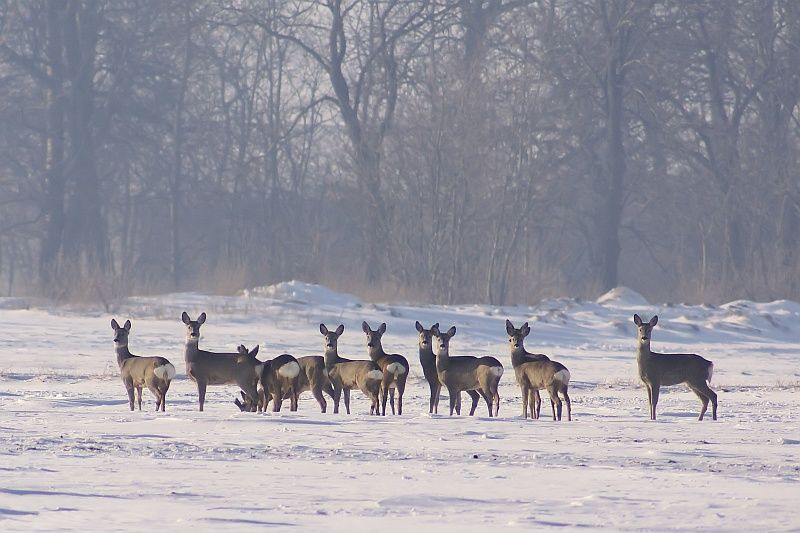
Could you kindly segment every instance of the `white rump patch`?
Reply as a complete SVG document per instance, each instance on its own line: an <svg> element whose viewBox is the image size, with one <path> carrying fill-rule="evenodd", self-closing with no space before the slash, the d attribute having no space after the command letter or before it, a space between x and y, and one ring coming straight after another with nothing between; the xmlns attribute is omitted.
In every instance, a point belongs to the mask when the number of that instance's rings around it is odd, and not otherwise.
<svg viewBox="0 0 800 533"><path fill-rule="evenodd" d="M709 366L707 380L710 383L713 375L713 370L714 366L712 362Z"/></svg>
<svg viewBox="0 0 800 533"><path fill-rule="evenodd" d="M374 380L382 380L383 378L383 372L380 370L375 369L367 373L367 379Z"/></svg>
<svg viewBox="0 0 800 533"><path fill-rule="evenodd" d="M399 362L395 362L388 365L387 364L386 371L396 376L402 375L406 372L406 368Z"/></svg>
<svg viewBox="0 0 800 533"><path fill-rule="evenodd" d="M489 370L491 374L492 374L497 377L501 377L502 376L504 372L504 368L501 366L491 366Z"/></svg>
<svg viewBox="0 0 800 533"><path fill-rule="evenodd" d="M554 374L554 380L556 380L563 384L568 384L571 377L571 375L568 370L562 369Z"/></svg>
<svg viewBox="0 0 800 533"><path fill-rule="evenodd" d="M259 364L254 367L256 374L256 376L260 378L262 374L264 366L264 363L260 363L262 364Z"/></svg>
<svg viewBox="0 0 800 533"><path fill-rule="evenodd" d="M168 363L154 368L153 372L156 377L164 381L168 380L172 380L176 375L176 371L175 367L170 363Z"/></svg>
<svg viewBox="0 0 800 533"><path fill-rule="evenodd" d="M294 361L291 361L281 366L278 370L278 374L283 377L291 379L295 378L299 375L300 371L300 367L298 363Z"/></svg>

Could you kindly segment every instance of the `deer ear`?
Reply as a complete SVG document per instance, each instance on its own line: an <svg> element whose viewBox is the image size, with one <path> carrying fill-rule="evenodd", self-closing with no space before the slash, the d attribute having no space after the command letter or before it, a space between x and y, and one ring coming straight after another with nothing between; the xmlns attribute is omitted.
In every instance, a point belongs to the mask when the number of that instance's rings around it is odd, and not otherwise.
<svg viewBox="0 0 800 533"><path fill-rule="evenodd" d="M206 319L206 313L204 312L202 312L198 318L198 324L201 325L205 323Z"/></svg>
<svg viewBox="0 0 800 533"><path fill-rule="evenodd" d="M320 323L319 327L320 331L321 334L326 335L328 332L328 330L324 323Z"/></svg>
<svg viewBox="0 0 800 533"><path fill-rule="evenodd" d="M507 318L506 323L506 330L508 335L510 336L514 335L515 331L515 329L512 323Z"/></svg>
<svg viewBox="0 0 800 533"><path fill-rule="evenodd" d="M640 326L642 325L642 321L638 314L634 314L633 319L635 325Z"/></svg>
<svg viewBox="0 0 800 533"><path fill-rule="evenodd" d="M650 319L649 324L652 327L656 325L658 321L658 317L659 316L655 315Z"/></svg>
<svg viewBox="0 0 800 533"><path fill-rule="evenodd" d="M440 334L439 325L440 324L436 323L431 326L431 331L432 335L437 336L441 335Z"/></svg>
<svg viewBox="0 0 800 533"><path fill-rule="evenodd" d="M116 330L119 329L119 325L115 319L112 319L111 321L111 325L112 329Z"/></svg>
<svg viewBox="0 0 800 533"><path fill-rule="evenodd" d="M447 333L450 338L456 334L456 327L454 326L452 326L448 331Z"/></svg>
<svg viewBox="0 0 800 533"><path fill-rule="evenodd" d="M521 329L523 336L527 337L530 333L531 329L528 323L526 322L525 322L520 329Z"/></svg>
<svg viewBox="0 0 800 533"><path fill-rule="evenodd" d="M421 333L424 329L422 325L421 325L419 321L416 321L415 323L415 327L418 332Z"/></svg>
<svg viewBox="0 0 800 533"><path fill-rule="evenodd" d="M247 354L247 350L245 346L242 344L237 347L237 352L241 354Z"/></svg>
<svg viewBox="0 0 800 533"><path fill-rule="evenodd" d="M343 324L341 324L337 327L336 332L337 337L340 336L341 336L345 329Z"/></svg>
<svg viewBox="0 0 800 533"><path fill-rule="evenodd" d="M130 320L126 320L126 321L123 327L124 327L125 330L130 331L132 326Z"/></svg>
<svg viewBox="0 0 800 533"><path fill-rule="evenodd" d="M183 323L188 325L189 324L191 320L188 314L184 311L181 316L181 319Z"/></svg>
<svg viewBox="0 0 800 533"><path fill-rule="evenodd" d="M251 357L255 357L257 354L259 350L259 345L256 345L249 353L249 354Z"/></svg>
<svg viewBox="0 0 800 533"><path fill-rule="evenodd" d="M367 322L363 320L362 325L362 330L365 334L366 333L370 332L370 328Z"/></svg>
<svg viewBox="0 0 800 533"><path fill-rule="evenodd" d="M378 333L382 335L386 332L386 323L382 323L378 329Z"/></svg>
<svg viewBox="0 0 800 533"><path fill-rule="evenodd" d="M438 322L434 324L433 323L432 328L435 327L438 331L439 325L439 323Z"/></svg>

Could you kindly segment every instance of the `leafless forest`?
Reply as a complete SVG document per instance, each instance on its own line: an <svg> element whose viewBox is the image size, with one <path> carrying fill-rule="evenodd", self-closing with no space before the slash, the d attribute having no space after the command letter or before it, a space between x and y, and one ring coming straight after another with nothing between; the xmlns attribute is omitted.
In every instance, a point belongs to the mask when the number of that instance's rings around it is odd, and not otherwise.
<svg viewBox="0 0 800 533"><path fill-rule="evenodd" d="M800 196L798 100L800 96L800 3L793 0L648 1L644 0L317 0L113 0L0 0L0 294L96 299L174 290L233 291L243 287L296 278L375 298L441 302L523 303L554 295L593 297L617 284L631 286L651 298L669 301L800 298Z"/></svg>

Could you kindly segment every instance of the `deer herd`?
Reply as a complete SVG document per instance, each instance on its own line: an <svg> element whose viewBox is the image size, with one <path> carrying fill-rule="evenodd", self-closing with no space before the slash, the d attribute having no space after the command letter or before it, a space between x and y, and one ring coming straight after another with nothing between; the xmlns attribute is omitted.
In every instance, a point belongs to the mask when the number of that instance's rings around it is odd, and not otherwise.
<svg viewBox="0 0 800 533"><path fill-rule="evenodd" d="M184 311L181 318L186 327L185 354L186 375L197 384L199 410L203 411L208 385L236 385L242 390L234 402L242 411L266 411L271 400L273 411L280 411L284 399L289 399L291 411L297 411L299 394L309 391L317 401L323 414L327 409L326 394L334 401L333 412L338 413L342 394L346 412L350 415L350 391L359 389L371 401L370 414L385 415L388 400L392 414L402 415L403 399L410 370L409 362L403 355L386 353L381 340L387 328L384 322L374 331L365 320L362 324L369 359L345 359L338 354L338 340L345 330L343 324L331 331L322 323L318 328L323 338L323 356L314 355L301 357L283 354L266 361L257 360L258 346L250 350L241 344L235 353L213 352L199 349L200 329L207 319L203 312L194 320ZM419 358L425 380L430 387L429 414L437 413L441 388L447 388L450 415L461 413L461 393L465 391L471 400L470 416L474 415L480 398L484 398L490 418L498 415L500 401L498 386L505 369L499 360L490 356L450 356L450 342L457 332L455 325L443 332L437 323L427 329L416 321L419 345ZM713 419L717 420L717 395L708 385L713 373L713 363L696 354L660 354L650 350L651 333L658 320L657 316L644 323L637 313L633 318L637 331L637 357L639 376L647 388L651 419L655 420L660 387L685 383L703 402L698 420L702 420L711 401ZM519 329L506 319L506 328L512 365L517 383L521 390L523 418L539 419L541 404L540 390L547 390L550 399L553 420L561 420L565 404L567 420L571 420L571 403L568 391L571 375L567 367L543 354L529 353L523 345L531 330L526 321ZM127 319L122 327L112 318L113 338L122 380L126 388L131 412L136 401L141 412L142 388L147 387L156 398L156 410L165 411L167 391L176 374L175 366L163 357L145 357L133 355L128 347L131 322Z"/></svg>

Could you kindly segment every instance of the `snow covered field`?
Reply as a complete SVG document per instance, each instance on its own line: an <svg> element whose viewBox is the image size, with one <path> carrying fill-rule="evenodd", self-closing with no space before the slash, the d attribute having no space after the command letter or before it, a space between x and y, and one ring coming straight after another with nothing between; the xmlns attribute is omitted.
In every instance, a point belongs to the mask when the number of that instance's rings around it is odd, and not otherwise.
<svg viewBox="0 0 800 533"><path fill-rule="evenodd" d="M300 530L477 531L558 527L615 530L800 530L800 305L787 301L760 303L739 301L720 306L651 305L630 290L616 290L595 302L564 299L545 301L534 307L372 305L316 286L290 282L229 297L182 294L127 299L112 311L50 306L42 302L0 298L0 530L240 530L250 526ZM262 360L287 351L295 355L322 354L318 323L347 327L338 345L344 357L367 358L360 321L389 324L383 347L406 355L412 365L403 417L369 417L369 403L354 392L354 415L321 414L310 393L302 395L298 413L240 413L232 402L236 387L210 387L205 412L198 413L196 387L184 377L182 311L209 313L200 347L220 350L260 344ZM454 354L493 354L507 366L500 385L500 418L489 420L483 403L474 418L427 415L427 389L419 364L414 321L459 326L450 348ZM661 317L653 335L653 350L698 352L716 363L712 385L719 395L719 421L696 421L700 401L683 386L662 389L658 422L648 420L646 393L636 376L634 312L647 318L656 313ZM525 346L566 364L572 375L573 422L552 422L546 393L540 421L523 420L503 325L506 318L533 326ZM167 397L167 413L154 413L154 398L145 390L145 412L130 412L115 361L110 318L133 320L130 347L138 355L166 355L179 371Z"/></svg>

